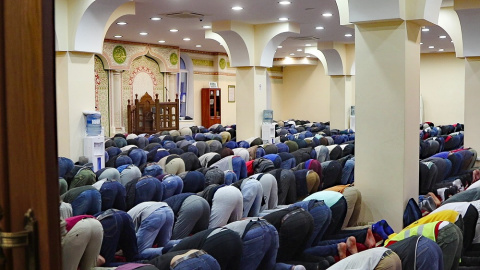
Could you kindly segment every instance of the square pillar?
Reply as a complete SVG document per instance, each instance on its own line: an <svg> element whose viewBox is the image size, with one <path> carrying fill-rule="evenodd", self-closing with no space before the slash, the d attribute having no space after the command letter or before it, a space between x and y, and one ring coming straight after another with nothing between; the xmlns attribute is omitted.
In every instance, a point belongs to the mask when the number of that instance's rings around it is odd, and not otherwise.
<svg viewBox="0 0 480 270"><path fill-rule="evenodd" d="M56 57L56 79L57 125L58 151L58 155L70 158L75 162L83 155L83 141L86 131L86 120L83 111L88 110L92 111L95 110L95 91L94 62L94 54L90 53L70 52L57 52Z"/></svg>
<svg viewBox="0 0 480 270"><path fill-rule="evenodd" d="M261 128L263 115L263 111L267 108L266 104L267 100L267 86L266 82L267 76L267 69L264 67L238 67L236 70L236 103L237 124L237 141L243 140L252 137L261 137Z"/></svg>
<svg viewBox="0 0 480 270"><path fill-rule="evenodd" d="M352 89L351 76L330 76L330 116L331 128L337 129L341 130L349 128L349 123L350 107L352 104Z"/></svg>
<svg viewBox="0 0 480 270"><path fill-rule="evenodd" d="M355 102L356 108L356 135L355 152L356 156L355 185L362 192L363 204L361 216L362 221L377 221L385 218L397 232L403 227L403 212L409 198L418 198L419 148L418 126L420 81L420 26L407 21L390 21L373 23L357 24L355 28L356 44L355 48L356 62Z"/></svg>
<svg viewBox="0 0 480 270"><path fill-rule="evenodd" d="M465 128L464 147L470 147L478 151L480 150L480 117L478 117L479 112L480 92L480 58L465 58L465 120Z"/></svg>

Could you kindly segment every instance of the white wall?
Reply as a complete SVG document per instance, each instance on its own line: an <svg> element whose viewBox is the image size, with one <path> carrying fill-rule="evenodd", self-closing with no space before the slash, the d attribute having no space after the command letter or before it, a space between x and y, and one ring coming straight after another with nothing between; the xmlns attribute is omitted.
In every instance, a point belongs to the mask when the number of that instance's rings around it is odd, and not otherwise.
<svg viewBox="0 0 480 270"><path fill-rule="evenodd" d="M424 121L432 122L436 125L452 124L457 123L464 123L464 103L465 73L464 60L455 57L455 53L436 53L432 54L421 54L420 89L424 104Z"/></svg>

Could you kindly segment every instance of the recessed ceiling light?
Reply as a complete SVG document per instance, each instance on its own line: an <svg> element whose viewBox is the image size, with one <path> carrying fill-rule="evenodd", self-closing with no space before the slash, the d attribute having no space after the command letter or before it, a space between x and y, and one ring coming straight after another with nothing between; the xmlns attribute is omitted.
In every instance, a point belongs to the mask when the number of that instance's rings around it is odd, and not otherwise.
<svg viewBox="0 0 480 270"><path fill-rule="evenodd" d="M120 35L116 35L113 37L118 38L122 38L124 36Z"/></svg>
<svg viewBox="0 0 480 270"><path fill-rule="evenodd" d="M312 56L308 55L305 57L309 58Z"/></svg>
<svg viewBox="0 0 480 270"><path fill-rule="evenodd" d="M433 46L429 46L428 48L432 49L436 47Z"/></svg>
<svg viewBox="0 0 480 270"><path fill-rule="evenodd" d="M279 45L281 46L277 46L277 48L283 48L283 46Z"/></svg>
<svg viewBox="0 0 480 270"><path fill-rule="evenodd" d="M126 22L122 22L124 21L120 22L117 22L117 25L125 25L128 23Z"/></svg>
<svg viewBox="0 0 480 270"><path fill-rule="evenodd" d="M201 28L206 29L211 29L211 26L207 25L205 25Z"/></svg>
<svg viewBox="0 0 480 270"><path fill-rule="evenodd" d="M423 42L420 42L420 45L423 45Z"/></svg>
<svg viewBox="0 0 480 270"><path fill-rule="evenodd" d="M423 33L424 32L428 32L429 30L429 28L422 28Z"/></svg>
<svg viewBox="0 0 480 270"><path fill-rule="evenodd" d="M282 1L278 2L280 5L289 5L292 3L289 1Z"/></svg>
<svg viewBox="0 0 480 270"><path fill-rule="evenodd" d="M202 45L196 45L197 49L198 48L202 47Z"/></svg>
<svg viewBox="0 0 480 270"><path fill-rule="evenodd" d="M323 13L322 16L326 17L330 17L334 15L331 13Z"/></svg>
<svg viewBox="0 0 480 270"><path fill-rule="evenodd" d="M439 52L443 52L445 50L443 49L439 49Z"/></svg>
<svg viewBox="0 0 480 270"><path fill-rule="evenodd" d="M291 56L296 55L294 53L290 53Z"/></svg>
<svg viewBox="0 0 480 270"><path fill-rule="evenodd" d="M243 10L243 7L238 6L234 6L233 8L232 6L232 10L237 10L235 11L242 10Z"/></svg>
<svg viewBox="0 0 480 270"><path fill-rule="evenodd" d="M168 31L173 32L178 32L178 29L171 29Z"/></svg>
<svg viewBox="0 0 480 270"><path fill-rule="evenodd" d="M190 41L191 39L187 37L182 39L185 41Z"/></svg>
<svg viewBox="0 0 480 270"><path fill-rule="evenodd" d="M345 37L352 37L352 34L345 34Z"/></svg>
<svg viewBox="0 0 480 270"><path fill-rule="evenodd" d="M314 29L319 30L323 30L326 29L322 26L318 26Z"/></svg>
<svg viewBox="0 0 480 270"><path fill-rule="evenodd" d="M453 40L451 40L451 43L453 43Z"/></svg>
<svg viewBox="0 0 480 270"><path fill-rule="evenodd" d="M159 17L151 17L150 19L153 21L159 21L162 19Z"/></svg>
<svg viewBox="0 0 480 270"><path fill-rule="evenodd" d="M143 36L145 36L149 34L146 32L140 32L139 34Z"/></svg>
<svg viewBox="0 0 480 270"><path fill-rule="evenodd" d="M301 49L297 49L298 52L301 52L303 50Z"/></svg>
<svg viewBox="0 0 480 270"><path fill-rule="evenodd" d="M289 19L285 17L281 17L280 19L279 17L279 21L288 21Z"/></svg>
<svg viewBox="0 0 480 270"><path fill-rule="evenodd" d="M446 36L444 35L440 35L439 38L442 39L446 39Z"/></svg>
<svg viewBox="0 0 480 270"><path fill-rule="evenodd" d="M161 43L165 43L165 40L160 40L157 42Z"/></svg>
<svg viewBox="0 0 480 270"><path fill-rule="evenodd" d="M305 44L306 48L307 47L313 46L310 44Z"/></svg>

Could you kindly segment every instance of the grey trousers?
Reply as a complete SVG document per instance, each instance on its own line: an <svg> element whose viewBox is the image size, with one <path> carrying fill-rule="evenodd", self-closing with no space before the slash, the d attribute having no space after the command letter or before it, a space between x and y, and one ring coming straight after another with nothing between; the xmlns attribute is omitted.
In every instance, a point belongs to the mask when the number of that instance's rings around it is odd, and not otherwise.
<svg viewBox="0 0 480 270"><path fill-rule="evenodd" d="M177 215L177 219L174 225L173 231L171 239L173 240L178 239L182 239L195 232L204 230L208 228L210 213L210 207L207 201L203 198L199 196L192 195L185 199Z"/></svg>
<svg viewBox="0 0 480 270"><path fill-rule="evenodd" d="M344 189L343 195L347 202L347 210L344 222L343 221L342 229L346 228L347 227L352 227L357 225L358 220L361 209L362 197L360 192L357 188L353 187L348 187Z"/></svg>
<svg viewBox="0 0 480 270"><path fill-rule="evenodd" d="M226 186L221 188L216 191L213 197L211 210L209 224L209 228L221 227L227 224L227 223L239 220L242 218L243 208L243 198L242 194L238 188L231 186Z"/></svg>
<svg viewBox="0 0 480 270"><path fill-rule="evenodd" d="M458 269L463 245L463 236L462 232L458 226L452 223L451 223L439 230L438 235L436 241L440 247L442 251L443 255L444 269L447 270L451 269L454 270Z"/></svg>

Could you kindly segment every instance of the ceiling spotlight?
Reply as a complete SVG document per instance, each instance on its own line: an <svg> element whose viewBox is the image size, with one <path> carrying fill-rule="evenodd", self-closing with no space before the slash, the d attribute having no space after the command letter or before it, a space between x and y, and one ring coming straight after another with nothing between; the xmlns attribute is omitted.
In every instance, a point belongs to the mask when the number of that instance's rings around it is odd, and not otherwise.
<svg viewBox="0 0 480 270"><path fill-rule="evenodd" d="M280 19L279 17L279 21L288 21L289 19L285 17L281 17Z"/></svg>
<svg viewBox="0 0 480 270"><path fill-rule="evenodd" d="M157 42L161 43L165 43L165 40L160 40Z"/></svg>
<svg viewBox="0 0 480 270"><path fill-rule="evenodd" d="M298 52L301 52L303 50L301 49L297 49Z"/></svg>
<svg viewBox="0 0 480 270"><path fill-rule="evenodd" d="M431 49L436 48L434 46L430 46L427 48Z"/></svg>
<svg viewBox="0 0 480 270"><path fill-rule="evenodd" d="M281 46L277 46L277 48L283 48L283 46L279 45Z"/></svg>
<svg viewBox="0 0 480 270"><path fill-rule="evenodd" d="M428 32L429 30L429 28L422 28L422 30L420 31L424 32Z"/></svg>
<svg viewBox="0 0 480 270"><path fill-rule="evenodd" d="M153 21L159 21L162 19L159 17L151 17L150 19Z"/></svg>
<svg viewBox="0 0 480 270"><path fill-rule="evenodd" d="M190 41L191 39L187 37L182 39L185 41Z"/></svg>
<svg viewBox="0 0 480 270"><path fill-rule="evenodd" d="M444 51L444 49L440 49L437 51L442 52Z"/></svg>
<svg viewBox="0 0 480 270"><path fill-rule="evenodd" d="M306 48L307 47L313 46L312 45L308 43L309 44L305 44Z"/></svg>
<svg viewBox="0 0 480 270"><path fill-rule="evenodd" d="M292 3L289 1L282 1L278 2L280 5L289 5Z"/></svg>
<svg viewBox="0 0 480 270"><path fill-rule="evenodd" d="M439 38L442 39L446 39L446 35L440 35Z"/></svg>
<svg viewBox="0 0 480 270"><path fill-rule="evenodd" d="M452 43L455 41L451 40L451 44Z"/></svg>
<svg viewBox="0 0 480 270"><path fill-rule="evenodd" d="M318 26L314 29L319 30L323 30L326 29L322 26Z"/></svg>
<svg viewBox="0 0 480 270"><path fill-rule="evenodd" d="M198 48L202 47L202 45L196 45L197 49Z"/></svg>
<svg viewBox="0 0 480 270"><path fill-rule="evenodd" d="M238 6L234 6L233 8L232 6L232 10L237 10L235 11L242 10L243 10L243 7Z"/></svg>
<svg viewBox="0 0 480 270"><path fill-rule="evenodd" d="M120 35L116 35L113 37L118 38L122 38L124 36Z"/></svg>
<svg viewBox="0 0 480 270"><path fill-rule="evenodd" d="M207 25L205 25L201 28L206 29L211 29L211 26Z"/></svg>
<svg viewBox="0 0 480 270"><path fill-rule="evenodd" d="M331 13L323 13L322 16L326 17L330 17L334 15Z"/></svg>
<svg viewBox="0 0 480 270"><path fill-rule="evenodd" d="M420 42L420 45L423 45L423 42Z"/></svg>
<svg viewBox="0 0 480 270"><path fill-rule="evenodd" d="M178 32L178 29L171 29L168 31L173 32Z"/></svg>
<svg viewBox="0 0 480 270"><path fill-rule="evenodd" d="M125 25L128 23L126 22L125 22L121 21L123 22L118 22L115 24L120 25Z"/></svg>
<svg viewBox="0 0 480 270"><path fill-rule="evenodd" d="M312 56L308 55L305 57L309 58Z"/></svg>
<svg viewBox="0 0 480 270"><path fill-rule="evenodd" d="M294 53L290 53L291 57L292 56L296 55Z"/></svg>
<svg viewBox="0 0 480 270"><path fill-rule="evenodd" d="M145 36L149 34L146 32L140 32L139 34L143 36Z"/></svg>
<svg viewBox="0 0 480 270"><path fill-rule="evenodd" d="M345 37L352 37L352 34L345 34Z"/></svg>

